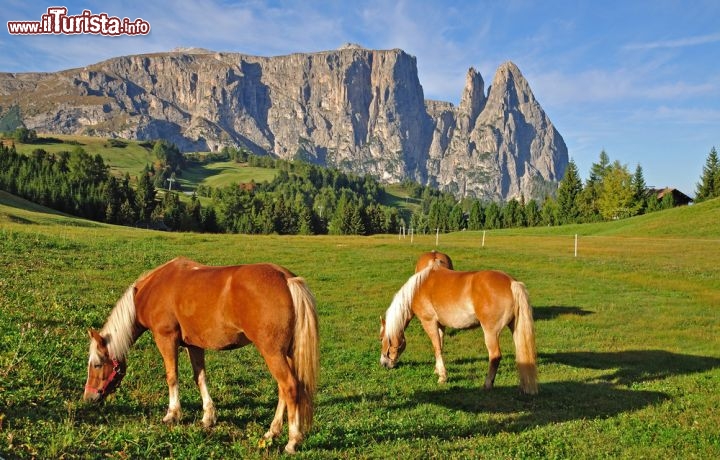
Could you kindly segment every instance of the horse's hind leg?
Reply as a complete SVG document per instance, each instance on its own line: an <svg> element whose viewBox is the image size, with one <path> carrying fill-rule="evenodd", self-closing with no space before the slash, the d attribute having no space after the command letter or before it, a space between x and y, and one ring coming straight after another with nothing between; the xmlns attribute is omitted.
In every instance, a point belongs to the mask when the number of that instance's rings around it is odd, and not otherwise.
<svg viewBox="0 0 720 460"><path fill-rule="evenodd" d="M159 334L155 334L155 342L163 358L166 372L166 380L168 385L169 395L169 401L168 410L162 421L166 423L175 423L180 421L181 417L181 409L179 396L178 377L177 379L178 370L177 360L178 354L178 341L177 337L167 337Z"/></svg>
<svg viewBox="0 0 720 460"><path fill-rule="evenodd" d="M277 382L279 390L279 400L275 416L269 430L263 437L265 439L272 439L278 435L282 428L283 415L286 408L288 416L289 440L285 448L286 453L295 453L297 445L301 442L303 437L300 428L300 417L298 403L298 394L297 381L293 373L287 358L282 354L267 355L263 353L266 362L271 373Z"/></svg>
<svg viewBox="0 0 720 460"><path fill-rule="evenodd" d="M488 390L493 388L495 378L501 359L501 352L499 346L499 333L492 331L489 332L484 330L485 343L488 351L489 367L487 376L483 387Z"/></svg>
<svg viewBox="0 0 720 460"><path fill-rule="evenodd" d="M206 374L205 369L205 351L200 348L192 346L188 346L187 350L192 365L195 383L197 384L202 398L204 412L202 421L205 428L211 428L217 421L216 409L208 391Z"/></svg>

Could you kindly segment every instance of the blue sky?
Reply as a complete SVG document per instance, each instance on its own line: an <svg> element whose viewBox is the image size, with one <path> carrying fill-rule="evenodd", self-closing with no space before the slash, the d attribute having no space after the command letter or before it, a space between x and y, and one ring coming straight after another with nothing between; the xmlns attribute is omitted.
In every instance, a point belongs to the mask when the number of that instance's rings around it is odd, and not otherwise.
<svg viewBox="0 0 720 460"><path fill-rule="evenodd" d="M720 0L672 1L668 0L580 1L563 0L415 1L263 1L199 0L51 1L4 0L0 15L4 30L0 35L0 72L54 71L87 65L115 56L172 50L177 47L195 47L265 56L334 49L349 41L373 49L400 48L417 57L419 76L426 98L458 102L469 66L478 69L489 86L500 63L514 61L526 77L535 95L566 142L584 180L603 148L613 160L626 164L632 173L640 163L649 186L674 186L693 197L709 151L714 146L720 148ZM84 9L132 20L141 18L149 23L152 31L146 36L109 37L85 35L56 35L24 36L8 34L6 21L39 20L50 6L66 6L70 15L80 15Z"/></svg>

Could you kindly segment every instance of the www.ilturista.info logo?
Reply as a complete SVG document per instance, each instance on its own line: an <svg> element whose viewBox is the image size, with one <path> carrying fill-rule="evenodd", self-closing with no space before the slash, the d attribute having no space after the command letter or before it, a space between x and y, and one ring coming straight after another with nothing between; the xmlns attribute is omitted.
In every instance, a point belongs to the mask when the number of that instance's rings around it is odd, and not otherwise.
<svg viewBox="0 0 720 460"><path fill-rule="evenodd" d="M8 21L7 25L9 34L18 35L61 34L88 34L114 36L127 35L147 35L150 31L150 24L140 18L133 20L111 16L105 13L94 14L89 10L85 10L79 15L68 15L67 7L49 7L46 14L41 15L41 21Z"/></svg>

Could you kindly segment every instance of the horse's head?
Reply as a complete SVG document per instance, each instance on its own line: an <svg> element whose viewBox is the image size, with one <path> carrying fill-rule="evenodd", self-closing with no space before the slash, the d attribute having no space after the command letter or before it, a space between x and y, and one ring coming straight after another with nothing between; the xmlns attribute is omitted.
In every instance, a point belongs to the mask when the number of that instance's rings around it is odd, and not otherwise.
<svg viewBox="0 0 720 460"><path fill-rule="evenodd" d="M125 375L126 365L125 360L119 360L110 356L108 349L106 338L93 330L89 330L90 340L91 338L88 366L88 374L83 397L83 400L87 402L101 402L110 394L116 390Z"/></svg>
<svg viewBox="0 0 720 460"><path fill-rule="evenodd" d="M397 337L391 337L386 333L385 320L381 317L381 326L380 333L381 349L380 364L386 368L390 369L395 367L398 361L400 356L405 349L406 343L403 330L401 331Z"/></svg>

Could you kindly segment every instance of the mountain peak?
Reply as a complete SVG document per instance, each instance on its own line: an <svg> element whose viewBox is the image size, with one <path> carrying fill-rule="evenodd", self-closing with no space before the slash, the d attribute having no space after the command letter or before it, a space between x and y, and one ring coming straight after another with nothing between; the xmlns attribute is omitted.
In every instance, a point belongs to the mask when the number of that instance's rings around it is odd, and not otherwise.
<svg viewBox="0 0 720 460"><path fill-rule="evenodd" d="M459 107L439 102L426 102L418 76L416 58L400 50L369 50L355 44L347 44L334 51L262 57L233 53L219 53L199 48L178 48L168 53L156 53L111 59L83 68L45 74L0 74L0 121L9 107L17 107L25 127L46 133L83 134L144 140L166 139L185 151L215 151L227 146L244 147L258 154L268 154L287 159L299 159L375 177L388 183L410 179L464 196L499 199L533 195L533 184L557 181L567 164L567 148L534 97L516 65L508 61L499 67L486 97L482 75L473 68L469 68Z"/></svg>

